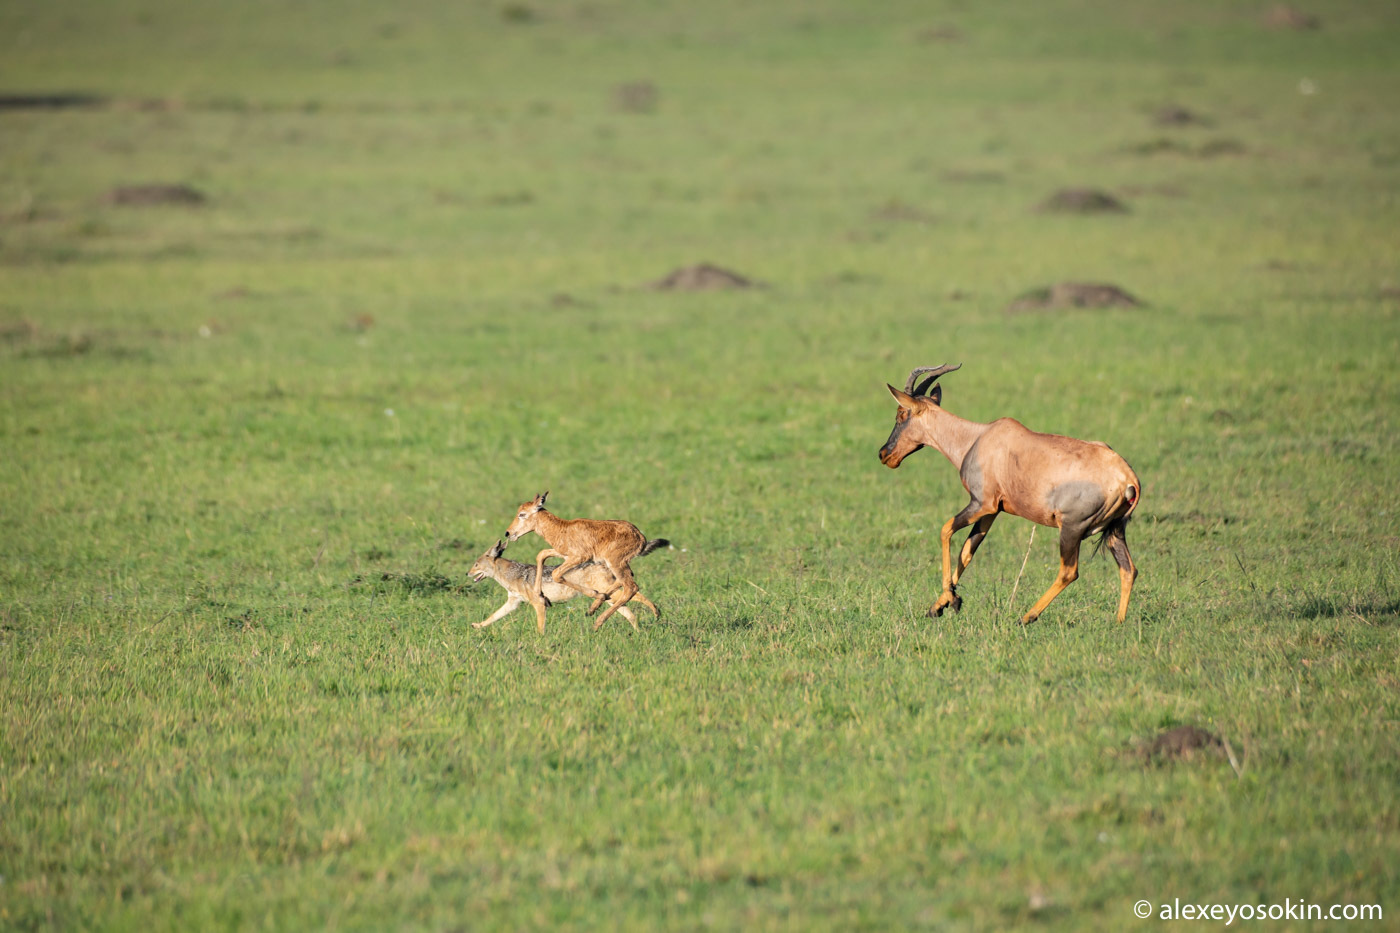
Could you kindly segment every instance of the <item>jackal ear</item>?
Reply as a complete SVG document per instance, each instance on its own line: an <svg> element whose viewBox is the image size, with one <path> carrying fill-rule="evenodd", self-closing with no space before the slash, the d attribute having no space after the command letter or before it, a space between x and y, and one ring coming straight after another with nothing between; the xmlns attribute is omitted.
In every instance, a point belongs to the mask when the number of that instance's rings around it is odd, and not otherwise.
<svg viewBox="0 0 1400 933"><path fill-rule="evenodd" d="M916 407L916 401L913 397L891 385L887 383L887 389L902 408L912 409Z"/></svg>
<svg viewBox="0 0 1400 933"><path fill-rule="evenodd" d="M542 507L545 505L546 499L549 494L549 491L545 491L536 496L534 501L537 506Z"/></svg>

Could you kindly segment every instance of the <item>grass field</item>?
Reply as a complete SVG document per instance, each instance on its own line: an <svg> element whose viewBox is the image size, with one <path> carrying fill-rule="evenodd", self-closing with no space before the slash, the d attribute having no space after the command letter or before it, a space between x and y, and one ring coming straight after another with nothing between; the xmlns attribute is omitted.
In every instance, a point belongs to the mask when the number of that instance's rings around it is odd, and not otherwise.
<svg viewBox="0 0 1400 933"><path fill-rule="evenodd" d="M78 91L102 98L81 107L0 111L0 929L1133 928L1133 902L1375 904L1400 917L1400 368L1400 16L1389 2L1319 3L1320 29L1268 29L1256 3L640 3L64 3L0 5L0 96ZM889 472L875 458L895 415L884 384L940 361L965 364L942 382L949 411L1111 442L1141 475L1145 493L1128 538L1142 573L1124 626L1113 623L1119 575L1101 555L1032 627L1014 624L1055 575L1054 532L1001 519L964 580L961 614L924 618L939 589L938 528L967 502L952 466L929 450ZM633 567L664 618L592 631L579 600L555 608L542 637L528 609L479 632L505 593L465 574L525 499L545 489L562 517L624 517L674 544ZM1147 302L1138 309L1007 313L1016 295L1062 280L1112 281ZM1237 759L1145 760L1139 749L1164 729L1189 723L1226 737ZM765 288L694 294L643 288L675 267L705 260L739 271ZM1106 190L1130 211L1101 217L1039 213L1034 205L1067 185ZM200 206L116 206L107 192L140 183L188 184L209 199ZM1205 122L1163 127L1152 119L1164 105L1187 107ZM526 537L508 555L530 561L543 542Z"/></svg>

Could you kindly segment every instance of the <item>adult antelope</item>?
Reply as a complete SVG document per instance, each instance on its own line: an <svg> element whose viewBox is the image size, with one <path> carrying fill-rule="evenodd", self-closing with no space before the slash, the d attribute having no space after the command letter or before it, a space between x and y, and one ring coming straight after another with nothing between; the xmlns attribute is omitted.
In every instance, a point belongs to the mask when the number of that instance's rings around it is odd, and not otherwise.
<svg viewBox="0 0 1400 933"><path fill-rule="evenodd" d="M895 427L879 454L882 463L894 470L910 454L928 445L940 451L956 467L972 501L942 528L943 591L928 613L937 618L947 606L958 612L962 604L955 587L998 515L1004 511L1059 530L1060 569L1054 583L1021 619L1022 625L1034 622L1063 589L1077 579L1080 547L1084 537L1100 533L1119 567L1122 586L1116 620L1123 623L1137 572L1126 542L1125 527L1140 498L1141 484L1129 464L1105 444L1031 431L1014 419L1004 417L989 424L968 421L942 410L940 376L960 368L961 364L914 368L903 391L886 384L898 404ZM954 566L949 548L954 533L973 524Z"/></svg>
<svg viewBox="0 0 1400 933"><path fill-rule="evenodd" d="M550 557L564 557L564 562L553 569L552 579L594 598L588 613L596 611L605 599L612 603L595 621L595 631L615 612L635 598L649 609L658 620L661 614L656 606L640 592L630 568L630 561L648 550L649 541L635 525L622 520L559 519L544 508L548 491L518 506L517 515L505 532L506 540L513 541L531 532L539 534L551 547L537 553L536 564L535 594L542 597L543 563ZM591 561L602 563L614 578L608 589L597 589L565 575ZM657 547L669 543L660 538Z"/></svg>

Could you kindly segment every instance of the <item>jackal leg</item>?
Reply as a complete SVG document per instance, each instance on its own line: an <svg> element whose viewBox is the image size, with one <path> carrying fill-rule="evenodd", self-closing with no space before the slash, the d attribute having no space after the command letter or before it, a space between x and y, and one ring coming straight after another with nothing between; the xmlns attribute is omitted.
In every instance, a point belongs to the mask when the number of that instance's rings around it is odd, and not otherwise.
<svg viewBox="0 0 1400 933"><path fill-rule="evenodd" d="M1078 575L1077 567L1081 543L1084 536L1084 528L1062 526L1060 538L1060 568L1055 580L1046 592L1020 620L1022 625L1033 623L1051 602L1071 583L1077 579Z"/></svg>
<svg viewBox="0 0 1400 933"><path fill-rule="evenodd" d="M1137 570L1133 562L1126 542L1125 523L1119 523L1109 528L1105 536L1105 542L1118 565L1120 570L1121 594L1116 619L1120 623L1124 622L1131 592L1137 575Z"/></svg>
<svg viewBox="0 0 1400 933"><path fill-rule="evenodd" d="M502 606L488 618L478 623L473 623L473 627L478 629L487 627L514 611L524 599L514 595L510 595Z"/></svg>

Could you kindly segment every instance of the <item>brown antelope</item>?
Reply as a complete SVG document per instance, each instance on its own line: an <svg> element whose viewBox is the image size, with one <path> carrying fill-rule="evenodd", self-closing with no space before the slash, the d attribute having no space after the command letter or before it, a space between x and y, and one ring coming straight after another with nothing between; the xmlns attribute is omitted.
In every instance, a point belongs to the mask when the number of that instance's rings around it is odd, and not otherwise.
<svg viewBox="0 0 1400 933"><path fill-rule="evenodd" d="M536 566L503 558L504 542L498 541L473 563L469 575L476 583L490 577L507 590L507 600L496 612L482 622L473 623L474 628L485 628L514 611L523 602L529 602L536 612L539 631L543 635L547 607L583 595L578 589L552 579L552 568L544 568L542 594L536 594ZM613 585L614 575L601 563L587 562L571 572L571 579L595 590L605 589ZM639 556L643 556L668 543L663 539L648 541ZM638 628L636 617L629 608L622 606L618 610L634 628Z"/></svg>
<svg viewBox="0 0 1400 933"><path fill-rule="evenodd" d="M647 551L649 542L640 530L629 522L618 520L560 519L544 509L548 491L519 506L517 516L505 532L507 540L513 541L531 532L539 534L551 546L538 553L536 560L536 595L542 595L544 560L559 556L565 561L553 569L553 579L595 598L587 613L595 612L605 599L612 603L595 622L595 631L615 612L635 598L660 618L658 608L640 592L629 565L631 560ZM614 578L607 588L597 588L569 579L568 574L588 561L602 563Z"/></svg>
<svg viewBox="0 0 1400 933"><path fill-rule="evenodd" d="M939 376L960 368L961 364L915 368L902 391L887 385L899 405L892 434L879 452L881 462L893 470L910 454L926 446L937 448L959 471L961 480L972 500L942 528L943 592L928 613L938 617L947 606L960 611L961 601L955 590L960 578L997 517L1003 511L1059 530L1060 570L1053 584L1020 620L1023 625L1034 622L1063 589L1077 579L1080 547L1084 537L1100 533L1120 568L1121 591L1116 620L1123 623L1137 572L1126 544L1125 527L1140 498L1141 484L1129 464L1105 444L1031 431L1012 418L1001 418L989 424L968 421L942 410ZM949 546L955 531L973 524L954 567Z"/></svg>

